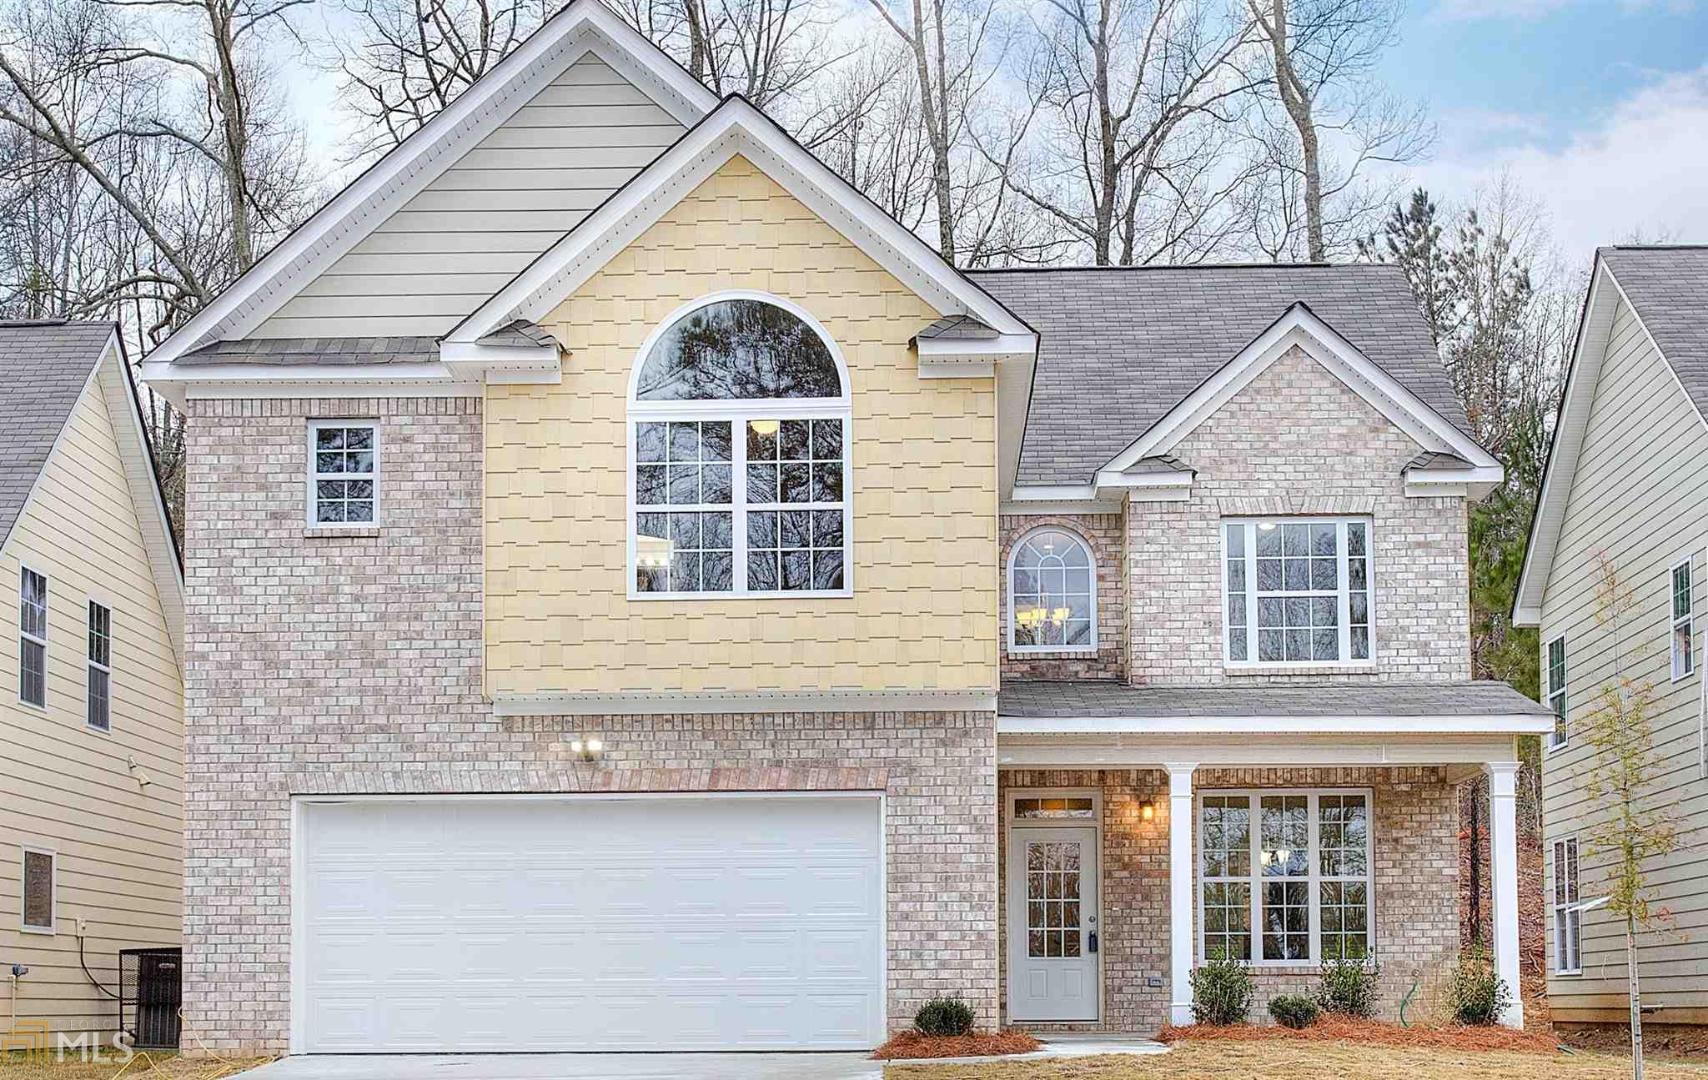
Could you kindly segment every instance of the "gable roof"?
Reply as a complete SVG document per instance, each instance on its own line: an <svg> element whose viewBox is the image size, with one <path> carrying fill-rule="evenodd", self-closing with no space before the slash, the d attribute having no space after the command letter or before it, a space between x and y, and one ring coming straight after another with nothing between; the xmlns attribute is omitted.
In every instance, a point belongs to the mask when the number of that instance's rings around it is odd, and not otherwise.
<svg viewBox="0 0 1708 1080"><path fill-rule="evenodd" d="M0 546L7 540L54 448L115 331L111 322L0 321Z"/></svg>
<svg viewBox="0 0 1708 1080"><path fill-rule="evenodd" d="M514 50L418 130L368 168L152 352L149 359L154 369L184 354L218 340L241 337L251 331L525 103L558 70L591 49L650 91L682 124L693 124L716 104L716 97L600 0L572 0Z"/></svg>
<svg viewBox="0 0 1708 1080"><path fill-rule="evenodd" d="M730 95L649 165L644 168L446 335L445 343L473 343L519 319L539 321L694 188L732 158L741 155L945 316L968 315L995 331L991 341L1012 341L1012 351L1031 357L1037 338L1028 324L801 145L764 112L740 95Z"/></svg>
<svg viewBox="0 0 1708 1080"><path fill-rule="evenodd" d="M1302 304L1464 436L1470 430L1401 270L1388 265L1255 265L984 271L969 276L1040 331L1037 370L1018 476L1021 485L1076 485L1090 482L1098 470L1149 430L1297 304Z"/></svg>
<svg viewBox="0 0 1708 1080"><path fill-rule="evenodd" d="M1514 625L1539 626L1546 582L1564 522L1567 504L1618 303L1625 301L1699 415L1708 423L1708 246L1605 246L1596 252L1545 467L1512 610Z"/></svg>

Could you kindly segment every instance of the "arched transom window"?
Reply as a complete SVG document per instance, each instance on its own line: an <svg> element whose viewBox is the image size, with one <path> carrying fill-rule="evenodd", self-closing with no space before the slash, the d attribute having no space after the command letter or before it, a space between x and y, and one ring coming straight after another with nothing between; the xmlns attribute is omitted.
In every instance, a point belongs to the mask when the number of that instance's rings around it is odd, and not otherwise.
<svg viewBox="0 0 1708 1080"><path fill-rule="evenodd" d="M1060 651L1096 648L1095 565L1089 546L1078 536L1059 527L1043 527L1026 534L1014 547L1009 568L1010 634L1010 651Z"/></svg>
<svg viewBox="0 0 1708 1080"><path fill-rule="evenodd" d="M831 341L804 311L776 298L750 294L724 294L701 301L654 332L638 360L629 408L631 451L631 596L730 595L846 595L849 588L850 523L847 498L848 402L845 373Z"/></svg>

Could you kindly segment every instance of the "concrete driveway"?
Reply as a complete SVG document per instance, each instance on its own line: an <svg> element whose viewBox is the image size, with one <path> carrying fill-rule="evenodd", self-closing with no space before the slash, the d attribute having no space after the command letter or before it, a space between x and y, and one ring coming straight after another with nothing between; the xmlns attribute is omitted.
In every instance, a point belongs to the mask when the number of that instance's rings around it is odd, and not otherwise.
<svg viewBox="0 0 1708 1080"><path fill-rule="evenodd" d="M515 1080L790 1080L881 1080L881 1066L863 1054L831 1053L715 1053L703 1054L667 1053L659 1054L355 1055L322 1055L290 1057L242 1074L243 1080Z"/></svg>

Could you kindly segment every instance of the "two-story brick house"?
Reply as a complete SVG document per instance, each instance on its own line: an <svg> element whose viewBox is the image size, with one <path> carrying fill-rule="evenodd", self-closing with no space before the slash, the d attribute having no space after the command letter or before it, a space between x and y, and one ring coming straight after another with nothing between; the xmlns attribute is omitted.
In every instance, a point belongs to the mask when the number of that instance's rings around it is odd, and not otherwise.
<svg viewBox="0 0 1708 1080"><path fill-rule="evenodd" d="M1495 773L1497 955L1516 984L1513 738L1549 722L1526 698L1467 678L1465 506L1501 475L1464 427L1401 278L1390 269L1307 267L961 274L738 97L717 101L601 6L581 0L343 193L149 359L146 376L189 414L187 1024L207 1046L326 1051L871 1047L933 994L963 994L982 1021L1140 1029L1189 1018L1191 966L1227 949L1255 963L1271 989L1307 978L1324 956L1380 957L1388 1007L1451 959L1457 943L1454 780L1478 768Z"/></svg>

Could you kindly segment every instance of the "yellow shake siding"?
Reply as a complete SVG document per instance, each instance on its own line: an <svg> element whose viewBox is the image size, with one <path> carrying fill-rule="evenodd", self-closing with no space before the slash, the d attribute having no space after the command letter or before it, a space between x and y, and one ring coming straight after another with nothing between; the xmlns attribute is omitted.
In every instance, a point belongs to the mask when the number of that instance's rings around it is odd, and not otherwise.
<svg viewBox="0 0 1708 1080"><path fill-rule="evenodd" d="M117 949L179 942L182 868L182 684L110 419L98 385L87 389L0 557L0 846L0 959L32 969L18 983L17 1016L50 1021L56 1029L112 1031L117 1023L117 1006L91 985L79 966L76 919L86 919L85 955L89 968L105 985L117 989ZM47 701L45 712L18 702L18 584L21 562L50 578ZM92 598L112 608L111 733L86 726L86 603ZM21 846L57 851L57 935L21 933ZM126 767L132 757L153 782L143 789ZM122 378L108 363L99 378Z"/></svg>
<svg viewBox="0 0 1708 1080"><path fill-rule="evenodd" d="M993 379L921 380L908 340L939 314L744 158L736 157L693 191L544 320L568 351L561 386L489 387L486 420L487 678L490 693L835 689L970 689L993 687L997 679L995 387ZM628 599L626 405L630 372L646 335L683 304L715 291L738 288L768 291L808 309L834 339L849 366L852 411L853 597L833 599L632 600Z"/></svg>

